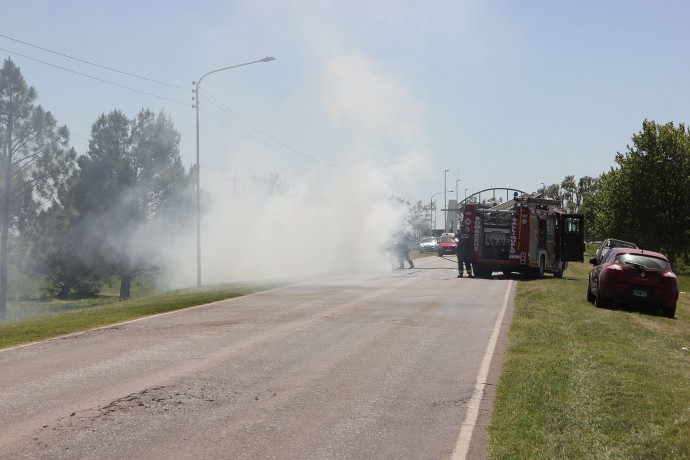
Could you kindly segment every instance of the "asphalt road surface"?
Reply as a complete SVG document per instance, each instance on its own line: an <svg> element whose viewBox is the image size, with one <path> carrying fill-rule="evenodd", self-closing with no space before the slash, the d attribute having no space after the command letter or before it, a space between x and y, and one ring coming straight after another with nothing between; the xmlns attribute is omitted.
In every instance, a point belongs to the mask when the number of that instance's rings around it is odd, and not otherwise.
<svg viewBox="0 0 690 460"><path fill-rule="evenodd" d="M83 459L246 459L263 458L294 459L404 459L484 458L492 395L512 309L513 281L501 279L458 279L455 258L428 257L415 261L416 268L344 277L329 277L262 293L0 351L0 458Z"/></svg>

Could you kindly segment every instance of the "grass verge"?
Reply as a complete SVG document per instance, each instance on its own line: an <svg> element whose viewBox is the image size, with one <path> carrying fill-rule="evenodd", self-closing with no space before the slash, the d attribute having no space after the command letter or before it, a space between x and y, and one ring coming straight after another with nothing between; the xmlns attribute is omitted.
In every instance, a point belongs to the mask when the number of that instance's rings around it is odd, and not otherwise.
<svg viewBox="0 0 690 460"><path fill-rule="evenodd" d="M607 459L690 458L690 295L681 293L675 319L665 318L659 311L622 305L609 309L598 309L586 301L587 277L590 265L575 263L570 265L563 279L548 278L518 282L514 312L490 427L489 457L493 459L535 458L582 459ZM688 285L684 278L680 286Z"/></svg>
<svg viewBox="0 0 690 460"><path fill-rule="evenodd" d="M231 286L181 290L119 302L115 301L106 302L100 301L88 306L70 309L45 316L39 316L23 320L0 323L0 348L4 348L57 336L144 317L249 294L275 287L266 285L258 286L249 285L247 286Z"/></svg>

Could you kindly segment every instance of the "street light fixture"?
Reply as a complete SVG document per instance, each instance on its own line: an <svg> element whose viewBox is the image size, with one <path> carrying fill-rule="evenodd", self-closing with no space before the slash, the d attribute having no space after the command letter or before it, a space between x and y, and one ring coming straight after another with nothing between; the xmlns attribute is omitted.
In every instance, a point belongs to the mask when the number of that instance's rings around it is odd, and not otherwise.
<svg viewBox="0 0 690 460"><path fill-rule="evenodd" d="M262 62L268 62L276 59L268 56L258 60L237 65L229 66L213 70L202 75L198 80L193 82L195 96L196 122L196 217L197 249L197 287L201 287L201 223L200 200L200 156L199 127L200 85L202 80L207 76L211 74L235 68Z"/></svg>

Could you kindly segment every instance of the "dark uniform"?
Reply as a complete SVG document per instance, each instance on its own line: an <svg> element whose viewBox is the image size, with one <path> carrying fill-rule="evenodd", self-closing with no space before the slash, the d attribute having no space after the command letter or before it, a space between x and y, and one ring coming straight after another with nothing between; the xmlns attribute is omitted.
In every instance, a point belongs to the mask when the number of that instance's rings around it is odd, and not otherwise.
<svg viewBox="0 0 690 460"><path fill-rule="evenodd" d="M394 244L394 250L396 254L399 264L399 268L402 269L404 268L404 261L407 261L409 265L409 268L414 268L414 265L409 255L409 245L408 240L404 234L400 234L397 240Z"/></svg>
<svg viewBox="0 0 690 460"><path fill-rule="evenodd" d="M458 242L457 249L458 271L458 277L463 277L463 265L469 277L473 277L471 258L471 241L468 227L467 229L465 226L457 238Z"/></svg>

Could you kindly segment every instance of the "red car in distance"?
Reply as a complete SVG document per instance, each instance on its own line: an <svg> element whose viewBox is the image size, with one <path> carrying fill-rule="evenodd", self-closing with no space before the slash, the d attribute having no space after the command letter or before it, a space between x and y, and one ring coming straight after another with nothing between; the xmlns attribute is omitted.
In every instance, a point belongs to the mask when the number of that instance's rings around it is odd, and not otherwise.
<svg viewBox="0 0 690 460"><path fill-rule="evenodd" d="M604 307L611 301L618 301L660 307L666 316L674 318L679 291L676 277L667 258L662 254L641 249L617 247L611 249L599 263L596 258L589 259L593 266L590 272L587 295L587 299L598 307Z"/></svg>
<svg viewBox="0 0 690 460"><path fill-rule="evenodd" d="M457 241L453 233L443 233L440 237L438 242L437 255L441 257L446 254L456 255L457 251Z"/></svg>

